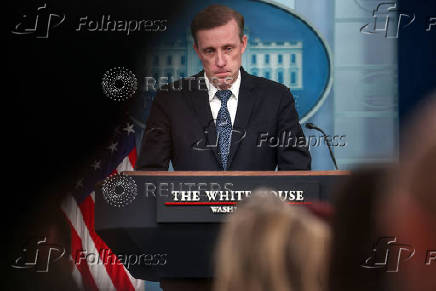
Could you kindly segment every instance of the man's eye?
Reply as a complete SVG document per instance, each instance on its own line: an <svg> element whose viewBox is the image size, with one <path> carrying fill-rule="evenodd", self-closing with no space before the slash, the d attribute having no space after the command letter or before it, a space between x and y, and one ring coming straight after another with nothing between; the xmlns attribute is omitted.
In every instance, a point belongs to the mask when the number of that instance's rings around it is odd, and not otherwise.
<svg viewBox="0 0 436 291"><path fill-rule="evenodd" d="M226 50L228 52L232 51L232 47L227 47Z"/></svg>
<svg viewBox="0 0 436 291"><path fill-rule="evenodd" d="M209 49L210 50L206 50L206 54L212 54L213 52L213 50Z"/></svg>

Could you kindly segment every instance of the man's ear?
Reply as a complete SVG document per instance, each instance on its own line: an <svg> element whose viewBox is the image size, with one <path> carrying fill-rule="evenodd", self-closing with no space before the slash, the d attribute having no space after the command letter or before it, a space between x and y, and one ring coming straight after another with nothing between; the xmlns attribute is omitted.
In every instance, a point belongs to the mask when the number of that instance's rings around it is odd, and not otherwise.
<svg viewBox="0 0 436 291"><path fill-rule="evenodd" d="M245 50L247 45L247 41L248 39L246 35L245 34L242 38L242 52L240 53L244 53Z"/></svg>
<svg viewBox="0 0 436 291"><path fill-rule="evenodd" d="M199 49L195 41L194 42L193 47L198 56L198 58L199 56L200 58Z"/></svg>

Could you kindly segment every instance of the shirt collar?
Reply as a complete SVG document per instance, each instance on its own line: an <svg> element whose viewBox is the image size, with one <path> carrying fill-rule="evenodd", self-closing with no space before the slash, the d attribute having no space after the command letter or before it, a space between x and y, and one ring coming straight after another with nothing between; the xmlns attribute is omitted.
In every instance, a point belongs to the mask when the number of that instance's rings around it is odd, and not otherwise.
<svg viewBox="0 0 436 291"><path fill-rule="evenodd" d="M232 94L231 98L235 98L237 100L238 98L239 90L241 82L241 73L239 69L237 79L236 79L228 90L229 90L233 93ZM215 96L215 95L218 90L213 84L211 84L205 72L204 71L204 76L206 85L208 89L209 99L209 101L210 103Z"/></svg>

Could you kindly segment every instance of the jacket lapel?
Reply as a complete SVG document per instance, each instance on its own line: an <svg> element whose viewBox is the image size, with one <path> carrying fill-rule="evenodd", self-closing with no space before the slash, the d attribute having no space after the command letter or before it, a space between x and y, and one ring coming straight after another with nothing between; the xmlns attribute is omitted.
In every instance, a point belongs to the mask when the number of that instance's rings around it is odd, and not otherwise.
<svg viewBox="0 0 436 291"><path fill-rule="evenodd" d="M199 149L212 151L220 168L221 162L218 153L218 145L215 122L214 122L210 107L208 93L204 79L202 79L205 71L202 71L194 76L195 80L192 84L193 89L191 94L188 93L195 115L198 118L200 126L203 130L203 134L199 140L206 138L206 140L198 143ZM236 154L240 144L246 134L246 129L252 113L254 105L258 97L253 89L255 85L253 78L241 66L241 83L238 96L238 104L237 111L233 127L231 143L228 161L228 169L230 169L233 160ZM200 80L200 85L198 86L197 80Z"/></svg>
<svg viewBox="0 0 436 291"><path fill-rule="evenodd" d="M228 168L230 168L232 162L239 148L239 146L246 134L246 129L252 113L255 104L258 97L255 93L254 88L254 81L252 76L250 76L241 66L241 83L238 96L238 102L237 111L233 127L230 150L228 161Z"/></svg>
<svg viewBox="0 0 436 291"><path fill-rule="evenodd" d="M203 78L204 74L204 71L202 71L193 77L196 79L191 83L192 87L192 93L187 92L194 111L194 116L196 116L199 122L202 132L201 136L194 146L201 150L205 150L212 151L217 161L217 164L220 165L218 153L217 148L217 141L216 128L211 111L208 94L207 88L205 82Z"/></svg>

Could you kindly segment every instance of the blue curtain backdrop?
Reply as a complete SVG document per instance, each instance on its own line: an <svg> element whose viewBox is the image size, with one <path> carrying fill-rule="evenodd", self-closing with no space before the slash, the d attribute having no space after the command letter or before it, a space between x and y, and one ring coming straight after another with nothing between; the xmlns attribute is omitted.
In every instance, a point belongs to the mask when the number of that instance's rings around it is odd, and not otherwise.
<svg viewBox="0 0 436 291"><path fill-rule="evenodd" d="M430 31L426 31L429 26L429 17L436 17L436 0L411 1L401 0L399 2L401 10L416 14L416 19L413 24L408 27L404 30L399 38L398 54L399 72L399 108L400 126L402 128L407 119L419 103L428 98L430 93L436 89L436 75L435 71L436 65L436 58L435 54L436 42L436 25L432 26Z"/></svg>

